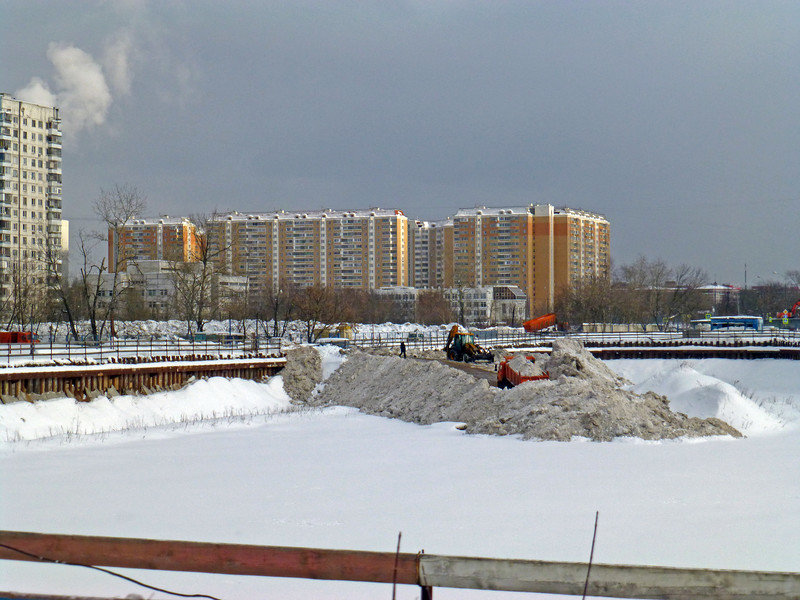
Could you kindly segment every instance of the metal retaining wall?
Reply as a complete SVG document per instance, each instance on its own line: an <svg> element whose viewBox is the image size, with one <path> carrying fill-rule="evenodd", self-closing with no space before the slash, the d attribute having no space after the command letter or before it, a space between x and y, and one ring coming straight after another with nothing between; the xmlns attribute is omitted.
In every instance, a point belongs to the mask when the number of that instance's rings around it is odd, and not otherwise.
<svg viewBox="0 0 800 600"><path fill-rule="evenodd" d="M113 389L120 394L147 393L163 389L175 389L184 385L192 378L211 377L216 376L257 380L277 374L285 365L285 358L267 357L219 360L185 360L173 362L160 362L129 364L113 364L46 367L42 368L32 367L13 368L0 370L0 398L4 403L20 400L32 401L51 394L71 396L79 400L89 400L93 392L105 393Z"/></svg>
<svg viewBox="0 0 800 600"><path fill-rule="evenodd" d="M596 357L604 360L617 359L701 359L714 358L737 359L767 359L765 358L800 360L800 348L782 347L694 346L671 347L656 346L652 347L620 347L602 348L592 347L586 348Z"/></svg>

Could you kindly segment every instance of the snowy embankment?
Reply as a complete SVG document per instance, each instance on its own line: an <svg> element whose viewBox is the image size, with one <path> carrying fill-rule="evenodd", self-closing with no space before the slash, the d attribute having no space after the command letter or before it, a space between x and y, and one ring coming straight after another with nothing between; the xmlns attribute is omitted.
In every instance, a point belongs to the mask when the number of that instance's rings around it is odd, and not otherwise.
<svg viewBox="0 0 800 600"><path fill-rule="evenodd" d="M524 442L509 436L466 435L451 423L420 426L339 407L286 413L289 402L278 377L268 383L207 381L176 392L132 399L94 402L79 405L81 422L98 421L100 432L122 425L105 422L112 410L129 415L136 429L101 435L64 436L32 441L19 424L0 443L0 529L74 534L392 551L402 530L402 551L585 562L590 548L595 511L600 512L595 562L759 570L796 571L800 562L800 483L793 470L800 461L800 364L790 361L710 361L610 361L610 366L642 389L663 386L660 392L678 392L683 408L703 418L727 405L754 424L744 440L727 437L649 442L628 438L620 443ZM385 598L392 592L384 585L117 569L146 583L189 594L209 594L229 600L259 597L308 598ZM68 566L0 560L0 580L3 590L93 596L150 595L149 591L99 572ZM171 407L153 408L154 418L191 421L217 413L212 428L203 423L142 427L141 408L158 397ZM517 598L519 594L436 589L436 598ZM39 402L26 417L26 427L65 403ZM319 361L322 372L328 374L341 359L333 348ZM223 418L234 407L269 416L241 420ZM25 404L0 406L0 423L9 424L9 416ZM417 588L401 585L397 598L407 600L420 596ZM757 422L751 407L756 406L775 419Z"/></svg>
<svg viewBox="0 0 800 600"><path fill-rule="evenodd" d="M608 365L619 374L634 383L633 390L639 393L651 391L667 396L672 410L701 418L715 417L723 420L748 436L763 434L800 426L800 364L795 361L770 359L750 360L707 359L701 360L643 360L628 359L607 361Z"/></svg>
<svg viewBox="0 0 800 600"><path fill-rule="evenodd" d="M215 377L194 382L180 390L143 395L101 396L89 402L80 402L68 397L32 403L22 401L0 406L0 443L50 438L59 439L127 431L139 431L157 428L165 430L217 427L240 424L256 416L299 410L284 390L282 376L277 376L264 383L238 379ZM344 360L336 347L324 347L319 350L321 356L320 365L322 376L326 379Z"/></svg>
<svg viewBox="0 0 800 600"><path fill-rule="evenodd" d="M209 379L197 381L178 391L156 393L144 396L118 396L111 398L101 396L89 402L79 402L69 397L33 403L17 402L0 406L0 441L14 441L81 436L157 428L173 429L201 423L207 424L223 419L232 425L246 418L290 410L290 400L284 390L279 376L264 384L239 379L229 380L218 376Z"/></svg>

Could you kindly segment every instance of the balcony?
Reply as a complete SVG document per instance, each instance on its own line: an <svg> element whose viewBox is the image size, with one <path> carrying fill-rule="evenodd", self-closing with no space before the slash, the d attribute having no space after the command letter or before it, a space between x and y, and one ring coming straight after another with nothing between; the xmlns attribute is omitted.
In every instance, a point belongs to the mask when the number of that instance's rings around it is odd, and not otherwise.
<svg viewBox="0 0 800 600"><path fill-rule="evenodd" d="M46 189L48 196L61 196L61 186L49 185Z"/></svg>
<svg viewBox="0 0 800 600"><path fill-rule="evenodd" d="M10 153L6 152L0 152L0 165L7 166L11 166L12 164L12 156Z"/></svg>
<svg viewBox="0 0 800 600"><path fill-rule="evenodd" d="M60 149L62 143L60 135L56 136L57 135L47 135L47 142L48 148Z"/></svg>
<svg viewBox="0 0 800 600"><path fill-rule="evenodd" d="M61 220L63 214L59 211L48 211L47 214L47 220L52 221L57 220Z"/></svg>

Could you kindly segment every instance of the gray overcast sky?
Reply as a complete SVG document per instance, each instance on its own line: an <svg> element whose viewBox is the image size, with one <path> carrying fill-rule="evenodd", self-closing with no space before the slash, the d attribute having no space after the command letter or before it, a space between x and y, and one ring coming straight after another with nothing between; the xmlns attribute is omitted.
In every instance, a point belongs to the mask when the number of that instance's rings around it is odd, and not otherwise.
<svg viewBox="0 0 800 600"><path fill-rule="evenodd" d="M410 218L439 219L462 207L548 203L604 213L612 223L612 254L617 265L642 255L703 267L713 280L742 283L747 262L749 285L800 265L800 2L747 2L481 2L422 0L403 2L81 2L4 1L0 7L1 91L56 98L64 117L64 214L74 229L95 227L90 206L101 190L123 182L136 185L148 198L149 216L230 210L400 207Z"/></svg>

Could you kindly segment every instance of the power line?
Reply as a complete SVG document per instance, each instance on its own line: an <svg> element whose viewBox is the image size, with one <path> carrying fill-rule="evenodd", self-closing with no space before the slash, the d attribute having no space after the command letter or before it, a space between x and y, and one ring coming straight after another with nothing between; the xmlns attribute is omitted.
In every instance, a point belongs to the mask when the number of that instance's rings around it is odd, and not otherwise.
<svg viewBox="0 0 800 600"><path fill-rule="evenodd" d="M82 567L99 571L127 581L151 590L179 597L188 598L206 598L210 600L222 600L214 596L202 594L186 594L172 591L147 584L135 579L115 572L107 569L91 565L68 562L41 556L4 544L0 543L0 547L10 550L42 562L72 566Z"/></svg>

